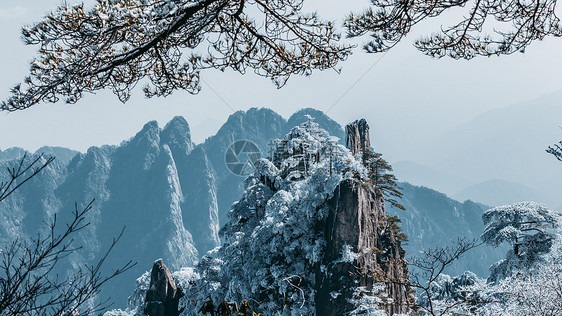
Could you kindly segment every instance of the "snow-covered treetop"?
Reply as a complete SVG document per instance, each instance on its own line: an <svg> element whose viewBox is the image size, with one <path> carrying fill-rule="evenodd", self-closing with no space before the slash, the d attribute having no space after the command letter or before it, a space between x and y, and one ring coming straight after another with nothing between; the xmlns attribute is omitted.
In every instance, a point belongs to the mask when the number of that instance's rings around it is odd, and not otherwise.
<svg viewBox="0 0 562 316"><path fill-rule="evenodd" d="M328 132L321 128L310 119L306 122L295 127L282 139L277 139L272 161L264 158L255 161L255 173L246 179L246 189L241 200L233 204L230 214L236 214L243 217L249 216L257 209L266 208L265 203L278 193L281 198L289 197L300 199L306 199L309 195L313 195L323 203L325 199L332 195L337 185L344 179L354 177L367 181L367 171L361 162L352 155L348 149L338 143L338 138L330 136ZM233 234L239 230L238 226L232 230ZM228 223L223 230L227 229Z"/></svg>
<svg viewBox="0 0 562 316"><path fill-rule="evenodd" d="M562 219L561 215L552 210L548 209L544 204L533 202L520 202L514 204L501 206L490 209L483 213L482 219L486 227L482 237L485 242L493 246L497 246L503 242L508 242L513 243L524 242L525 236L549 235L548 229L559 229L562 225Z"/></svg>
<svg viewBox="0 0 562 316"><path fill-rule="evenodd" d="M350 154L348 149L338 144L338 138L331 136L309 117L308 121L305 122L299 126L294 127L283 139L279 139L275 141L276 145L271 162L280 170L280 174L283 178L287 178L293 180L306 176L308 174L311 164L316 164L326 160L330 161L326 169L333 173L335 163L345 157L347 163L357 162ZM364 167L360 164L354 167L364 173Z"/></svg>
<svg viewBox="0 0 562 316"><path fill-rule="evenodd" d="M514 204L496 207L484 212L482 218L486 227L481 237L484 242L495 247L504 242L511 244L513 248L507 252L506 259L498 262L490 267L490 275L487 282L496 283L505 278L523 271L527 271L538 262L544 261L544 255L552 251L553 244L558 235L556 231L562 227L562 216L544 205L536 202L522 202Z"/></svg>

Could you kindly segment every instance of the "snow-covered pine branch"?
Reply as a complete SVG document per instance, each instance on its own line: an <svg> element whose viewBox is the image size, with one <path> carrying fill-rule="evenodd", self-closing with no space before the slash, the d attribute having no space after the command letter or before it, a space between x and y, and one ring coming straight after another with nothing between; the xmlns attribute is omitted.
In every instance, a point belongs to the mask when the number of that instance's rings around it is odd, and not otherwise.
<svg viewBox="0 0 562 316"><path fill-rule="evenodd" d="M29 74L24 81L13 88L11 97L2 103L0 109L11 111L27 108L40 102L57 102L61 97L70 103L76 102L85 94L110 87L123 103L129 99L132 90L137 84L147 82L144 91L147 96L165 96L180 88L194 94L200 90L200 71L211 68L222 70L229 68L243 74L250 68L259 75L269 78L280 88L292 74L309 75L314 71L332 68L350 54L351 47L339 43L340 36L332 22L323 20L316 15L302 12L303 0L266 1L255 0L99 0L94 8L87 9L82 5L61 5L41 21L22 30L22 38L27 45L38 45L38 56L32 61Z"/></svg>
<svg viewBox="0 0 562 316"><path fill-rule="evenodd" d="M554 234L552 244L549 252L540 255L540 259L532 263L515 267L511 274L499 279L494 283L478 281L464 288L463 290L477 295L483 304L468 306L470 310L465 308L465 312L469 311L473 314L484 315L506 315L515 316L548 315L562 315L562 235Z"/></svg>
<svg viewBox="0 0 562 316"><path fill-rule="evenodd" d="M488 210L482 215L482 219L486 227L481 237L484 242L491 246L496 247L502 243L506 242L512 245L513 249L508 252L506 259L499 262L491 267L491 274L488 280L495 282L502 278L509 276L512 272L517 270L524 266L530 266L540 259L540 255L548 253L551 249L554 238L557 236L556 231L562 227L562 216L558 213L549 209L543 204L532 202L522 202L514 204L496 207Z"/></svg>
<svg viewBox="0 0 562 316"><path fill-rule="evenodd" d="M362 13L350 15L345 23L350 37L357 37L369 34L372 38L364 47L366 51L375 53L389 50L397 44L419 23L430 18L435 18L446 12L463 12L451 25L444 25L430 35L421 37L414 44L416 48L425 54L437 58L447 56L457 59L469 59L479 56L506 55L524 51L533 42L551 36L562 37L562 30L556 10L557 0L535 0L521 1L499 0L480 0L476 1L460 0L428 1L371 0L371 8ZM446 24L451 23L450 19L445 19Z"/></svg>
<svg viewBox="0 0 562 316"><path fill-rule="evenodd" d="M544 240L548 240L552 239L553 235L550 230L558 229L561 225L561 215L549 209L543 204L532 202L521 202L515 204L496 207L486 211L482 216L483 221L486 226L485 230L482 235L482 239L489 245L496 246L504 242L508 242L514 245L514 250L516 255L520 255L519 246L530 244L539 239Z"/></svg>

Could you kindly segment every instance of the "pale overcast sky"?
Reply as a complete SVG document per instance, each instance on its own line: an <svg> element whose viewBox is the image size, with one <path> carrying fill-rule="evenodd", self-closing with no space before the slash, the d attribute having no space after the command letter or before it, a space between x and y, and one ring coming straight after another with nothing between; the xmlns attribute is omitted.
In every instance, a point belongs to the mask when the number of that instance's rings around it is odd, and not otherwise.
<svg viewBox="0 0 562 316"><path fill-rule="evenodd" d="M413 48L412 42L416 35L411 35L386 55L365 54L358 48L348 61L341 64L342 73L338 74L334 71L316 72L309 78L293 77L283 89L277 90L269 80L251 74L243 76L232 72L207 71L201 74L205 83L200 94L194 96L180 90L168 98L145 99L139 90L125 106L108 91L87 96L74 105L67 105L63 103L39 105L24 111L13 113L0 113L0 149L19 146L33 151L44 145L63 146L82 151L93 145L117 144L133 135L149 120L158 120L161 125L176 115L184 115L190 124L195 141L200 142L215 132L233 111L255 107L268 107L287 117L300 108L311 107L326 111L333 106L328 114L343 125L362 116L369 121L375 136L375 147L396 160L406 159L402 144L413 138L432 138L465 121L493 108L503 107L562 89L562 39L553 38L532 44L525 53L502 57L480 58L471 61L444 59L437 60L424 56ZM26 75L29 61L33 57L34 47L24 47L19 39L21 25L40 19L46 12L54 9L59 1L31 0L3 1L0 5L0 23L2 48L0 52L0 98L5 99L11 87ZM349 11L363 9L369 0L351 0L341 1L311 0L306 2L308 8L317 9L323 16L342 19ZM429 21L415 30L416 34L426 34L440 25ZM380 62L366 75L365 71L381 58ZM347 90L363 75L365 75L346 95Z"/></svg>

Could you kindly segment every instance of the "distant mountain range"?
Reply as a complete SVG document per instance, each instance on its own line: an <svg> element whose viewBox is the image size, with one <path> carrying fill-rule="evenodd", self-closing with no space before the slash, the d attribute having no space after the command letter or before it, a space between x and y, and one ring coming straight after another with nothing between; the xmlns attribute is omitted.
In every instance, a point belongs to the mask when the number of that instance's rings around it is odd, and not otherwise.
<svg viewBox="0 0 562 316"><path fill-rule="evenodd" d="M287 120L269 109L252 109L234 113L215 135L198 145L192 142L189 125L183 117L176 117L162 128L155 122L148 122L138 134L117 146L92 147L84 154L61 148L42 148L42 152L57 156L57 160L10 198L0 204L0 246L11 240L35 235L41 229L43 221L53 214L59 214L59 221L63 222L74 208L75 201L82 206L95 199L94 207L88 219L92 223L77 240L85 248L68 258L71 267L91 261L103 253L111 239L126 225L125 234L106 264L109 269L130 260L138 262L136 267L118 280L108 285L103 294L112 297L118 307L123 307L135 284L135 279L150 268L155 259L162 258L172 270L190 265L219 244L218 230L233 202L239 200L243 190L244 178L230 171L225 161L226 150L236 141L245 140L255 143L263 155L267 156L272 139L280 138L294 126L306 122L308 114L333 136L343 139L344 131L340 125L319 111L311 109L300 110ZM472 202L457 202L438 192L404 183L404 204L408 210L398 212L409 240L406 250L414 254L418 249L444 245L458 236L478 237L482 230L480 215L486 207ZM486 275L487 265L503 255L501 250L476 249L470 257L461 262L449 272L455 274L467 269ZM25 152L20 149L10 149L0 152L0 177L6 177L5 167L14 164ZM419 179L433 179L430 171Z"/></svg>
<svg viewBox="0 0 562 316"><path fill-rule="evenodd" d="M395 174L400 180L434 189L444 193L450 197L460 201L470 200L479 202L486 205L495 206L510 204L523 201L535 201L546 203L550 207L557 210L562 211L562 206L560 197L552 193L562 187L562 178L558 177L553 177L545 181L541 187L549 188L544 190L537 189L523 184L511 182L499 179L492 179L476 183L467 179L443 173L443 172L421 164L409 161L400 161L392 164Z"/></svg>
<svg viewBox="0 0 562 316"><path fill-rule="evenodd" d="M55 147L45 146L38 149L34 154L40 154L42 153L49 156L55 156L57 160L62 162L65 164L67 163L80 152L66 148L60 147ZM7 161L21 158L27 153L25 149L16 147L12 147L14 148L9 148L4 151L0 150L0 161Z"/></svg>
<svg viewBox="0 0 562 316"><path fill-rule="evenodd" d="M400 202L406 209L405 212L387 205L387 213L396 216L402 220L402 228L409 240L403 245L407 253L406 257L417 256L421 250L439 247L453 246L460 237L469 240L479 238L484 229L481 217L482 213L490 207L468 200L461 203L448 197L444 194L426 187L413 185L408 183L399 183L403 196ZM452 275L459 275L468 269L484 278L488 275L490 265L505 257L507 250L504 246L495 249L485 246L480 246L454 262L444 273Z"/></svg>
<svg viewBox="0 0 562 316"><path fill-rule="evenodd" d="M400 161L392 163L393 170L398 179L412 184L425 186L439 191L445 193L450 196L472 184L470 180L444 173L438 169L435 169L422 164L410 161Z"/></svg>
<svg viewBox="0 0 562 316"><path fill-rule="evenodd" d="M417 148L411 148L413 155L410 161L399 161L392 163L400 180L431 187L459 199L470 199L491 205L510 203L531 199L546 203L553 208L562 209L562 164L544 151L548 146L562 140L562 90L534 100L502 108L490 110L469 121L443 133L438 137L430 139L419 139ZM493 186L494 190L487 190ZM426 177L430 174L435 177Z"/></svg>
<svg viewBox="0 0 562 316"><path fill-rule="evenodd" d="M497 179L492 179L481 183L470 186L453 195L453 198L463 201L469 199L477 200L488 205L494 205L492 206L511 204L517 201L540 201L555 206L557 200L553 197L547 195L540 191L536 191L529 187L518 183L513 183Z"/></svg>

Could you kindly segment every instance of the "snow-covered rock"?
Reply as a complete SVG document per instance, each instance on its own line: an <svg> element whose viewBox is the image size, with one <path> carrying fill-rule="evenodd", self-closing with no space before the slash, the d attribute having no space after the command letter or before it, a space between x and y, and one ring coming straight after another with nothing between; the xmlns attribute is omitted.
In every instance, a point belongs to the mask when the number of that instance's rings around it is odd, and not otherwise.
<svg viewBox="0 0 562 316"><path fill-rule="evenodd" d="M255 312L261 312L265 315L341 315L351 312L377 309L392 313L408 312L411 298L408 287L388 282L380 287L374 272L379 270L384 276L401 281L407 280L407 268L400 242L385 222L384 202L367 180L366 169L349 150L333 140L328 133L310 120L291 130L284 138L277 141L272 161L264 159L257 162L255 174L245 181L245 190L241 199L233 204L228 215L228 220L221 230L223 245L207 255L195 269L202 277L186 289L185 302L201 302L194 309L186 309L184 315L195 315L202 303L210 297L214 302L227 301L241 302L247 300ZM383 298L377 303L365 298L369 295ZM363 289L360 299L357 295L359 286Z"/></svg>

